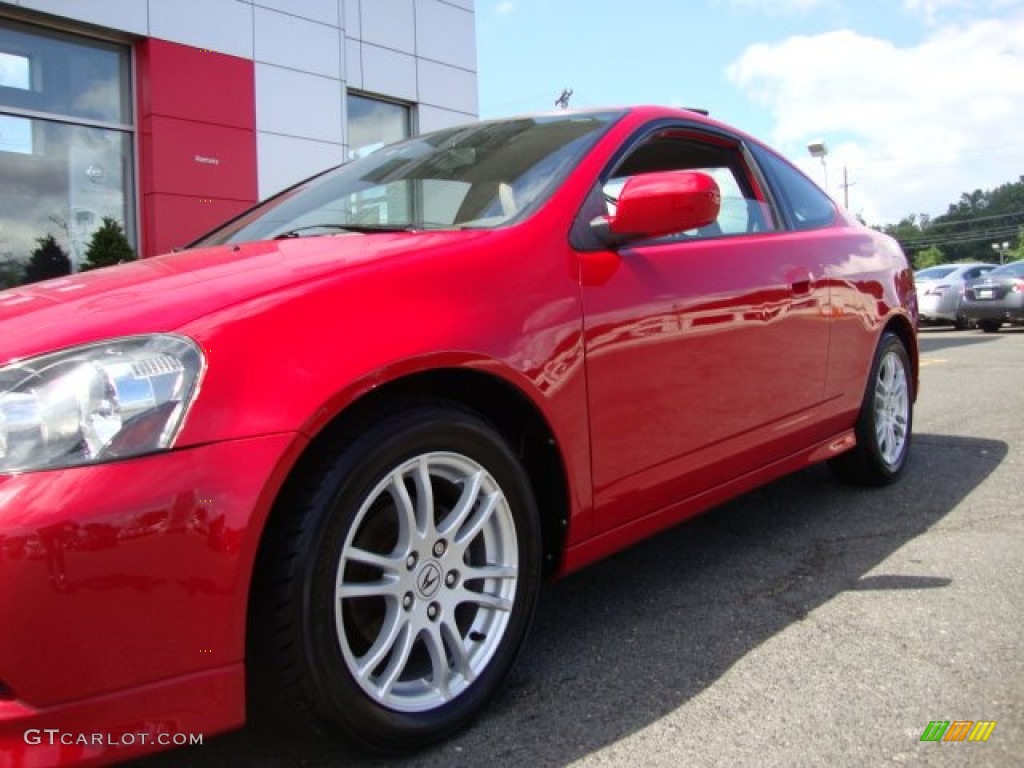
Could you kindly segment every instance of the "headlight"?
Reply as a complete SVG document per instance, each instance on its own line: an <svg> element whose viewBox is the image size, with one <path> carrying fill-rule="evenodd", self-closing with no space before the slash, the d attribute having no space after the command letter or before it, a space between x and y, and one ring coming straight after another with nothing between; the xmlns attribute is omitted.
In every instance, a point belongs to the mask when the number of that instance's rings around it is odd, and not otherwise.
<svg viewBox="0 0 1024 768"><path fill-rule="evenodd" d="M203 353L192 340L172 335L150 335L123 338L82 346L23 360L0 368L0 472L62 468L135 456L169 448L195 395L204 365Z"/></svg>

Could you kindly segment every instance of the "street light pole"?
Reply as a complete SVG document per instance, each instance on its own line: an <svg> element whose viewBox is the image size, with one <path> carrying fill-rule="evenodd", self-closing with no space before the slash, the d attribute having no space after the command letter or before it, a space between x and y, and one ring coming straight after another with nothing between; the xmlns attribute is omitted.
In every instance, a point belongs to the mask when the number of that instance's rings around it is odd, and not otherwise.
<svg viewBox="0 0 1024 768"><path fill-rule="evenodd" d="M828 151L827 145L824 140L818 140L810 142L807 146L809 154L814 158L820 159L822 164L824 181L824 191L828 194L828 176L826 158Z"/></svg>
<svg viewBox="0 0 1024 768"><path fill-rule="evenodd" d="M1007 242L997 243L992 243L991 246L994 251L999 255L999 262L1002 266L1004 262L1006 252L1009 248L1010 244L1007 240Z"/></svg>

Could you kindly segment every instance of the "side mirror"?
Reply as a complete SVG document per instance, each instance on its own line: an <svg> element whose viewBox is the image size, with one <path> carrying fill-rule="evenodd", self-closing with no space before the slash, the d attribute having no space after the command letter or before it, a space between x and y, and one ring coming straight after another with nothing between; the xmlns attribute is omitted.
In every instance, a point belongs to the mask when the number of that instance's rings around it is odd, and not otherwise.
<svg viewBox="0 0 1024 768"><path fill-rule="evenodd" d="M694 171L667 171L637 175L628 179L619 194L614 215L599 217L591 222L591 227L604 243L611 247L622 245L631 241L648 239L707 226L716 220L720 212L721 197L718 185L710 175Z"/></svg>

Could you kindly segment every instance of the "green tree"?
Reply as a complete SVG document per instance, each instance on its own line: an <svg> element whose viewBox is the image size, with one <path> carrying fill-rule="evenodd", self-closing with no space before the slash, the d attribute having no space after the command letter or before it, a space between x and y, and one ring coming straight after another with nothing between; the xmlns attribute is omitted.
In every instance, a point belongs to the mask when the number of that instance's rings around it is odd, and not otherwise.
<svg viewBox="0 0 1024 768"><path fill-rule="evenodd" d="M1012 260L1019 260L1024 259L1024 225L1021 225L1018 229L1016 246L1007 253L1008 258L1012 255Z"/></svg>
<svg viewBox="0 0 1024 768"><path fill-rule="evenodd" d="M898 240L901 244L911 261L914 269L920 269L930 265L934 254L930 253L926 256L922 255L927 249L925 245L917 245L926 241L928 237L927 231L930 219L926 213L908 215L895 224L886 225L882 231Z"/></svg>
<svg viewBox="0 0 1024 768"><path fill-rule="evenodd" d="M935 217L927 234L931 239L930 244L941 246L949 262L964 261L998 261L997 253L991 248L993 243L1010 242L1012 248L1020 248L1019 229L1024 223L1024 176L1019 181L1007 183L990 190L977 190L962 194L958 202L949 206L945 215Z"/></svg>
<svg viewBox="0 0 1024 768"><path fill-rule="evenodd" d="M935 246L931 246L913 254L913 266L915 270L922 269L944 263L948 260L945 254L941 249Z"/></svg>
<svg viewBox="0 0 1024 768"><path fill-rule="evenodd" d="M136 259L136 255L119 222L111 217L104 217L100 226L93 233L86 250L86 258L79 266L80 272L128 262Z"/></svg>
<svg viewBox="0 0 1024 768"><path fill-rule="evenodd" d="M13 287L21 284L24 274L24 267L20 261L10 257L6 257L0 260L0 290Z"/></svg>
<svg viewBox="0 0 1024 768"><path fill-rule="evenodd" d="M24 283L32 283L56 277L64 276L71 273L71 263L67 254L57 242L53 234L49 234L36 240L37 246L32 252L24 271Z"/></svg>
<svg viewBox="0 0 1024 768"><path fill-rule="evenodd" d="M925 237L929 221L927 214L914 214L910 214L902 219L897 223L884 226L880 230L906 244L911 244Z"/></svg>

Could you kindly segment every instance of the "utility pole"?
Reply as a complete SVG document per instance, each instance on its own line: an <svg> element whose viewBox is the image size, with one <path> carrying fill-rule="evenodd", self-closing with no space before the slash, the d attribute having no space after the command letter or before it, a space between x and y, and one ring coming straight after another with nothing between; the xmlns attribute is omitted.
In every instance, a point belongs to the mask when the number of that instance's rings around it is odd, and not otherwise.
<svg viewBox="0 0 1024 768"><path fill-rule="evenodd" d="M848 174L847 167L844 163L843 170L843 183L841 184L844 194L844 208L849 209L849 187L857 183L855 182L848 182Z"/></svg>
<svg viewBox="0 0 1024 768"><path fill-rule="evenodd" d="M573 90L571 88L567 89L563 89L562 93L555 102L555 106L564 109L568 109L570 100L573 94Z"/></svg>

